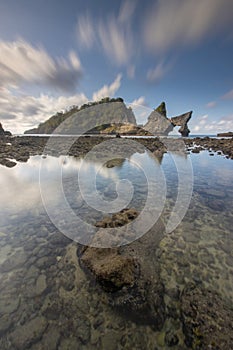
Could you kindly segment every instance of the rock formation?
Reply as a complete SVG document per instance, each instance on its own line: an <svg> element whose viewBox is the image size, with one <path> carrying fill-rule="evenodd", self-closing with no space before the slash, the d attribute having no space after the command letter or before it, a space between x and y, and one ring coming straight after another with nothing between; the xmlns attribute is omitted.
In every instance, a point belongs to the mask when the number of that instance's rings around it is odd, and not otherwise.
<svg viewBox="0 0 233 350"><path fill-rule="evenodd" d="M189 135L190 131L187 124L191 118L192 114L192 111L186 113L176 117L174 117L170 119L173 126L180 126L180 129L178 130L181 134L183 137L187 137Z"/></svg>
<svg viewBox="0 0 233 350"><path fill-rule="evenodd" d="M6 136L12 136L11 132L9 131L5 131L3 128L1 122L0 124L0 137L2 138Z"/></svg>
<svg viewBox="0 0 233 350"><path fill-rule="evenodd" d="M144 236L128 245L125 245L118 248L109 248L79 247L77 253L79 258L80 266L86 271L90 273L96 280L107 294L111 304L126 316L138 323L148 324L157 330L162 328L164 322L165 312L164 300L163 299L164 289L159 276L158 265L156 262L156 251L164 232L164 226L162 221L158 221L150 231ZM113 227L115 238L121 240L121 235L115 228L123 226L136 218L138 214L136 210L132 209L124 209L119 213L113 214L111 218L105 218L95 225L100 228L93 239L97 242L106 242L110 233L106 233L106 227ZM155 261L155 265L151 262Z"/></svg>
<svg viewBox="0 0 233 350"><path fill-rule="evenodd" d="M0 139L6 138L4 137L7 136L12 136L12 133L10 131L4 130L1 123L0 124Z"/></svg>
<svg viewBox="0 0 233 350"><path fill-rule="evenodd" d="M71 134L94 133L99 133L106 128L107 123L109 127L113 123L123 123L136 125L136 120L133 112L131 108L127 108L122 98L112 99L105 98L98 102L94 102L86 104L80 107L74 107L70 110L64 113L58 113L39 125L38 128L25 131L25 134L50 134L55 132L57 134Z"/></svg>
<svg viewBox="0 0 233 350"><path fill-rule="evenodd" d="M162 102L150 115L148 118L148 122L145 124L144 129L149 132L155 135L163 135L167 136L173 129L176 126L180 126L179 132L180 132L183 137L185 137L189 135L190 131L187 124L189 120L190 120L192 115L192 111L175 117L170 118L167 118L167 114L165 102Z"/></svg>
<svg viewBox="0 0 233 350"><path fill-rule="evenodd" d="M143 128L147 131L155 135L166 135L173 130L173 126L168 118L167 119L166 112L166 107L164 102L162 102L160 106L159 106L152 112L148 118L148 121Z"/></svg>

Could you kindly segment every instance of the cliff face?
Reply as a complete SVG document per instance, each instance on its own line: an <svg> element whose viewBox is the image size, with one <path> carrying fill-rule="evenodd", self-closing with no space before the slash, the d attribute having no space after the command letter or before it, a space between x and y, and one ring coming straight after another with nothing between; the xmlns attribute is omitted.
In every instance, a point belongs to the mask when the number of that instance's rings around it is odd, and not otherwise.
<svg viewBox="0 0 233 350"><path fill-rule="evenodd" d="M148 117L148 121L143 128L144 129L137 127L135 116L131 108L127 108L122 98L113 99L105 98L98 102L87 103L79 108L77 106L65 113L58 113L43 123L42 123L36 128L25 131L25 134L64 134L71 135L87 133L93 133L97 134L102 133L117 133L141 135L149 134L156 135L167 135L172 131L175 126L180 126L179 132L180 132L182 136L188 136L190 131L187 124L191 117L192 111L170 119L167 116L166 106L163 101ZM120 124L116 126L112 124Z"/></svg>
<svg viewBox="0 0 233 350"><path fill-rule="evenodd" d="M143 128L152 134L157 135L166 135L173 130L173 127L170 121L166 116L167 114L166 110L166 106L164 102L162 102L160 106L159 106L152 112L148 118L148 121Z"/></svg>
<svg viewBox="0 0 233 350"><path fill-rule="evenodd" d="M136 120L133 111L129 108L127 108L122 99L117 99L107 102L91 103L83 106L80 108L74 108L66 113L59 113L38 126L38 128L32 129L25 132L27 134L33 133L40 134L46 133L49 134L54 132L57 134L73 134L86 132L96 127L96 132L98 132L100 126L104 124L115 123L128 123L136 125Z"/></svg>
<svg viewBox="0 0 233 350"><path fill-rule="evenodd" d="M167 117L166 105L163 101L150 115L148 118L148 121L143 128L152 134L157 135L163 135L167 136L173 129L176 126L180 126L179 132L180 132L183 137L188 136L190 131L187 124L190 119L191 119L192 113L193 112L189 112L176 117L168 118Z"/></svg>

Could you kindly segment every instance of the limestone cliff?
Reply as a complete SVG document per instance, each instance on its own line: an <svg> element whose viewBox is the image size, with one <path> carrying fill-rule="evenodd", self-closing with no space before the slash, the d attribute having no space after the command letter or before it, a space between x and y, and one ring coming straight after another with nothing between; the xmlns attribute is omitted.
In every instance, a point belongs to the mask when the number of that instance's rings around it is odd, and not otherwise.
<svg viewBox="0 0 233 350"><path fill-rule="evenodd" d="M166 135L173 130L173 126L170 121L166 116L166 106L164 102L162 102L160 106L159 106L152 112L148 118L148 121L143 128L152 134L157 135Z"/></svg>
<svg viewBox="0 0 233 350"><path fill-rule="evenodd" d="M80 134L91 130L96 133L100 133L102 125L114 123L128 123L136 125L136 120L133 112L131 108L127 108L122 98L112 99L106 98L98 102L94 102L86 104L80 107L74 107L69 111L65 113L58 113L37 127L39 128L32 129L25 132L27 134L33 133L40 134L46 133L48 134L52 133L61 134Z"/></svg>
<svg viewBox="0 0 233 350"><path fill-rule="evenodd" d="M180 132L183 137L185 137L189 135L190 131L188 128L188 122L191 118L192 114L192 111L175 117L170 118L167 118L167 114L165 102L162 102L150 115L147 122L143 128L152 134L157 135L167 135L172 131L175 126L180 126L179 132Z"/></svg>

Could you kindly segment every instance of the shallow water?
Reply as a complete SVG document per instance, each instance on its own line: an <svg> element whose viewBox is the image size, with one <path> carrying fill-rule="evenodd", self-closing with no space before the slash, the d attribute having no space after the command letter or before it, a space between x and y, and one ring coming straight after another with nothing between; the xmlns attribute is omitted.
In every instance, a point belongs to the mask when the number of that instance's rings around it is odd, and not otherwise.
<svg viewBox="0 0 233 350"><path fill-rule="evenodd" d="M58 227L73 232L80 232L82 228L76 221L68 220L67 204L74 214L92 226L104 215L90 203L86 204L82 197L83 192L87 197L91 194L85 186L80 189L78 183L78 175L81 170L88 180L95 173L97 194L110 203L117 198L117 182L126 179L133 183L134 193L127 206L142 211L148 196L147 178L144 173L152 174L156 173L153 183L155 192L155 208L160 212L162 202L162 218L165 224L168 222L182 182L187 181L184 177L193 174L184 172L192 166L194 179L192 197L183 221L172 231L164 235L158 247L157 254L160 273L165 289L165 300L167 307L176 308L176 291L181 291L189 282L202 283L208 288L219 293L224 300L233 302L233 162L220 156L209 157L208 151L187 156L165 154L163 159L152 158L148 153L136 154L113 167L101 166L98 161L90 162L64 156L58 158L37 156L31 157L27 163L19 163L12 169L0 166L1 204L0 223L0 349L7 349L142 349L162 349L167 348L165 337L167 332L172 331L178 336L179 342L173 349L186 349L181 323L179 317L167 318L161 331L157 331L148 325L138 324L136 320L129 320L112 308L106 295L79 267L76 254L77 244L59 233ZM60 190L60 176L62 170L63 190ZM177 166L181 177L181 184L177 171Z"/></svg>

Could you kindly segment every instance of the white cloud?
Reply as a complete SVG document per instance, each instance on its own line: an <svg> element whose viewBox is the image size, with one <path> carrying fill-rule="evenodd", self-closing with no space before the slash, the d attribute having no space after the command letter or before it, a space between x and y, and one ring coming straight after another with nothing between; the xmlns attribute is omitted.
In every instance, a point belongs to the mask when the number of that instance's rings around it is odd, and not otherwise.
<svg viewBox="0 0 233 350"><path fill-rule="evenodd" d="M123 65L127 64L130 60L134 51L133 44L134 46L132 34L129 24L125 24L120 22L116 17L112 16L106 20L100 22L98 28L99 39L104 50L106 55L112 60L119 65Z"/></svg>
<svg viewBox="0 0 233 350"><path fill-rule="evenodd" d="M133 100L130 104L130 105L141 106L146 106L145 97L143 96L141 96L137 99Z"/></svg>
<svg viewBox="0 0 233 350"><path fill-rule="evenodd" d="M169 70L171 67L171 65L165 64L163 63L165 62L161 62L157 64L155 68L151 69L148 70L147 75L147 80L155 83L160 81Z"/></svg>
<svg viewBox="0 0 233 350"><path fill-rule="evenodd" d="M224 132L231 131L233 130L233 115L223 116L222 118L218 119L212 119L207 115L203 115L205 116L200 116L196 118L192 121L190 123L190 128L192 133L199 131L202 134L216 134L220 132ZM192 126L192 122L193 124L195 121L195 125Z"/></svg>
<svg viewBox="0 0 233 350"><path fill-rule="evenodd" d="M205 105L207 106L205 107L210 108L214 108L217 104L217 102L215 101L211 101Z"/></svg>
<svg viewBox="0 0 233 350"><path fill-rule="evenodd" d="M125 0L121 5L118 18L120 23L124 23L129 21L133 15L135 11L136 7L136 1L130 0Z"/></svg>
<svg viewBox="0 0 233 350"><path fill-rule="evenodd" d="M200 131L200 126L195 126L193 130L195 132Z"/></svg>
<svg viewBox="0 0 233 350"><path fill-rule="evenodd" d="M168 50L174 47L181 47L185 45L192 45L201 41L206 37L213 35L225 28L231 23L233 4L232 0L167 0L165 1L159 0L148 9L147 13L144 17L143 34L144 42L147 48L157 54Z"/></svg>
<svg viewBox="0 0 233 350"><path fill-rule="evenodd" d="M223 96L222 95L222 99L229 100L233 100L233 88L232 90L228 92Z"/></svg>
<svg viewBox="0 0 233 350"><path fill-rule="evenodd" d="M79 16L77 23L76 30L78 42L80 42L82 46L83 46L89 49L92 47L95 41L95 31L92 19L91 18L88 14L84 15Z"/></svg>
<svg viewBox="0 0 233 350"><path fill-rule="evenodd" d="M102 50L109 59L114 63L118 65L127 65L135 53L135 37L131 25L132 19L135 9L136 2L127 0L121 6L118 14L105 15L104 18L94 19L88 14L85 16L81 15L78 19L76 29L77 38L80 43L87 48L91 48L95 45Z"/></svg>
<svg viewBox="0 0 233 350"><path fill-rule="evenodd" d="M110 97L114 96L118 89L120 88L121 84L122 75L120 74L118 74L116 78L113 82L113 83L109 85L105 85L100 89L97 91L93 93L93 100L96 101L97 101L105 97Z"/></svg>
<svg viewBox="0 0 233 350"><path fill-rule="evenodd" d="M148 117L152 111L151 108L148 107L144 96L140 96L139 98L132 101L129 105L133 110L134 113L138 124L145 124L146 121Z"/></svg>
<svg viewBox="0 0 233 350"><path fill-rule="evenodd" d="M9 42L0 40L0 86L7 87L14 87L16 88L25 83L32 84L39 84L51 88L64 91L70 91L74 90L82 74L82 69L80 61L74 51L71 51L69 55L69 59L60 58L54 59L41 47L34 47L24 40L20 40Z"/></svg>
<svg viewBox="0 0 233 350"><path fill-rule="evenodd" d="M83 94L77 94L66 97L67 96L54 97L42 94L38 97L31 96L25 95L18 95L12 94L11 90L4 89L0 89L0 102L1 106L0 115L0 119L2 122L5 129L8 129L14 133L20 133L25 131L25 130L36 126L50 117L54 114L59 111L63 111L67 108L73 105L80 105L87 102L87 97Z"/></svg>

